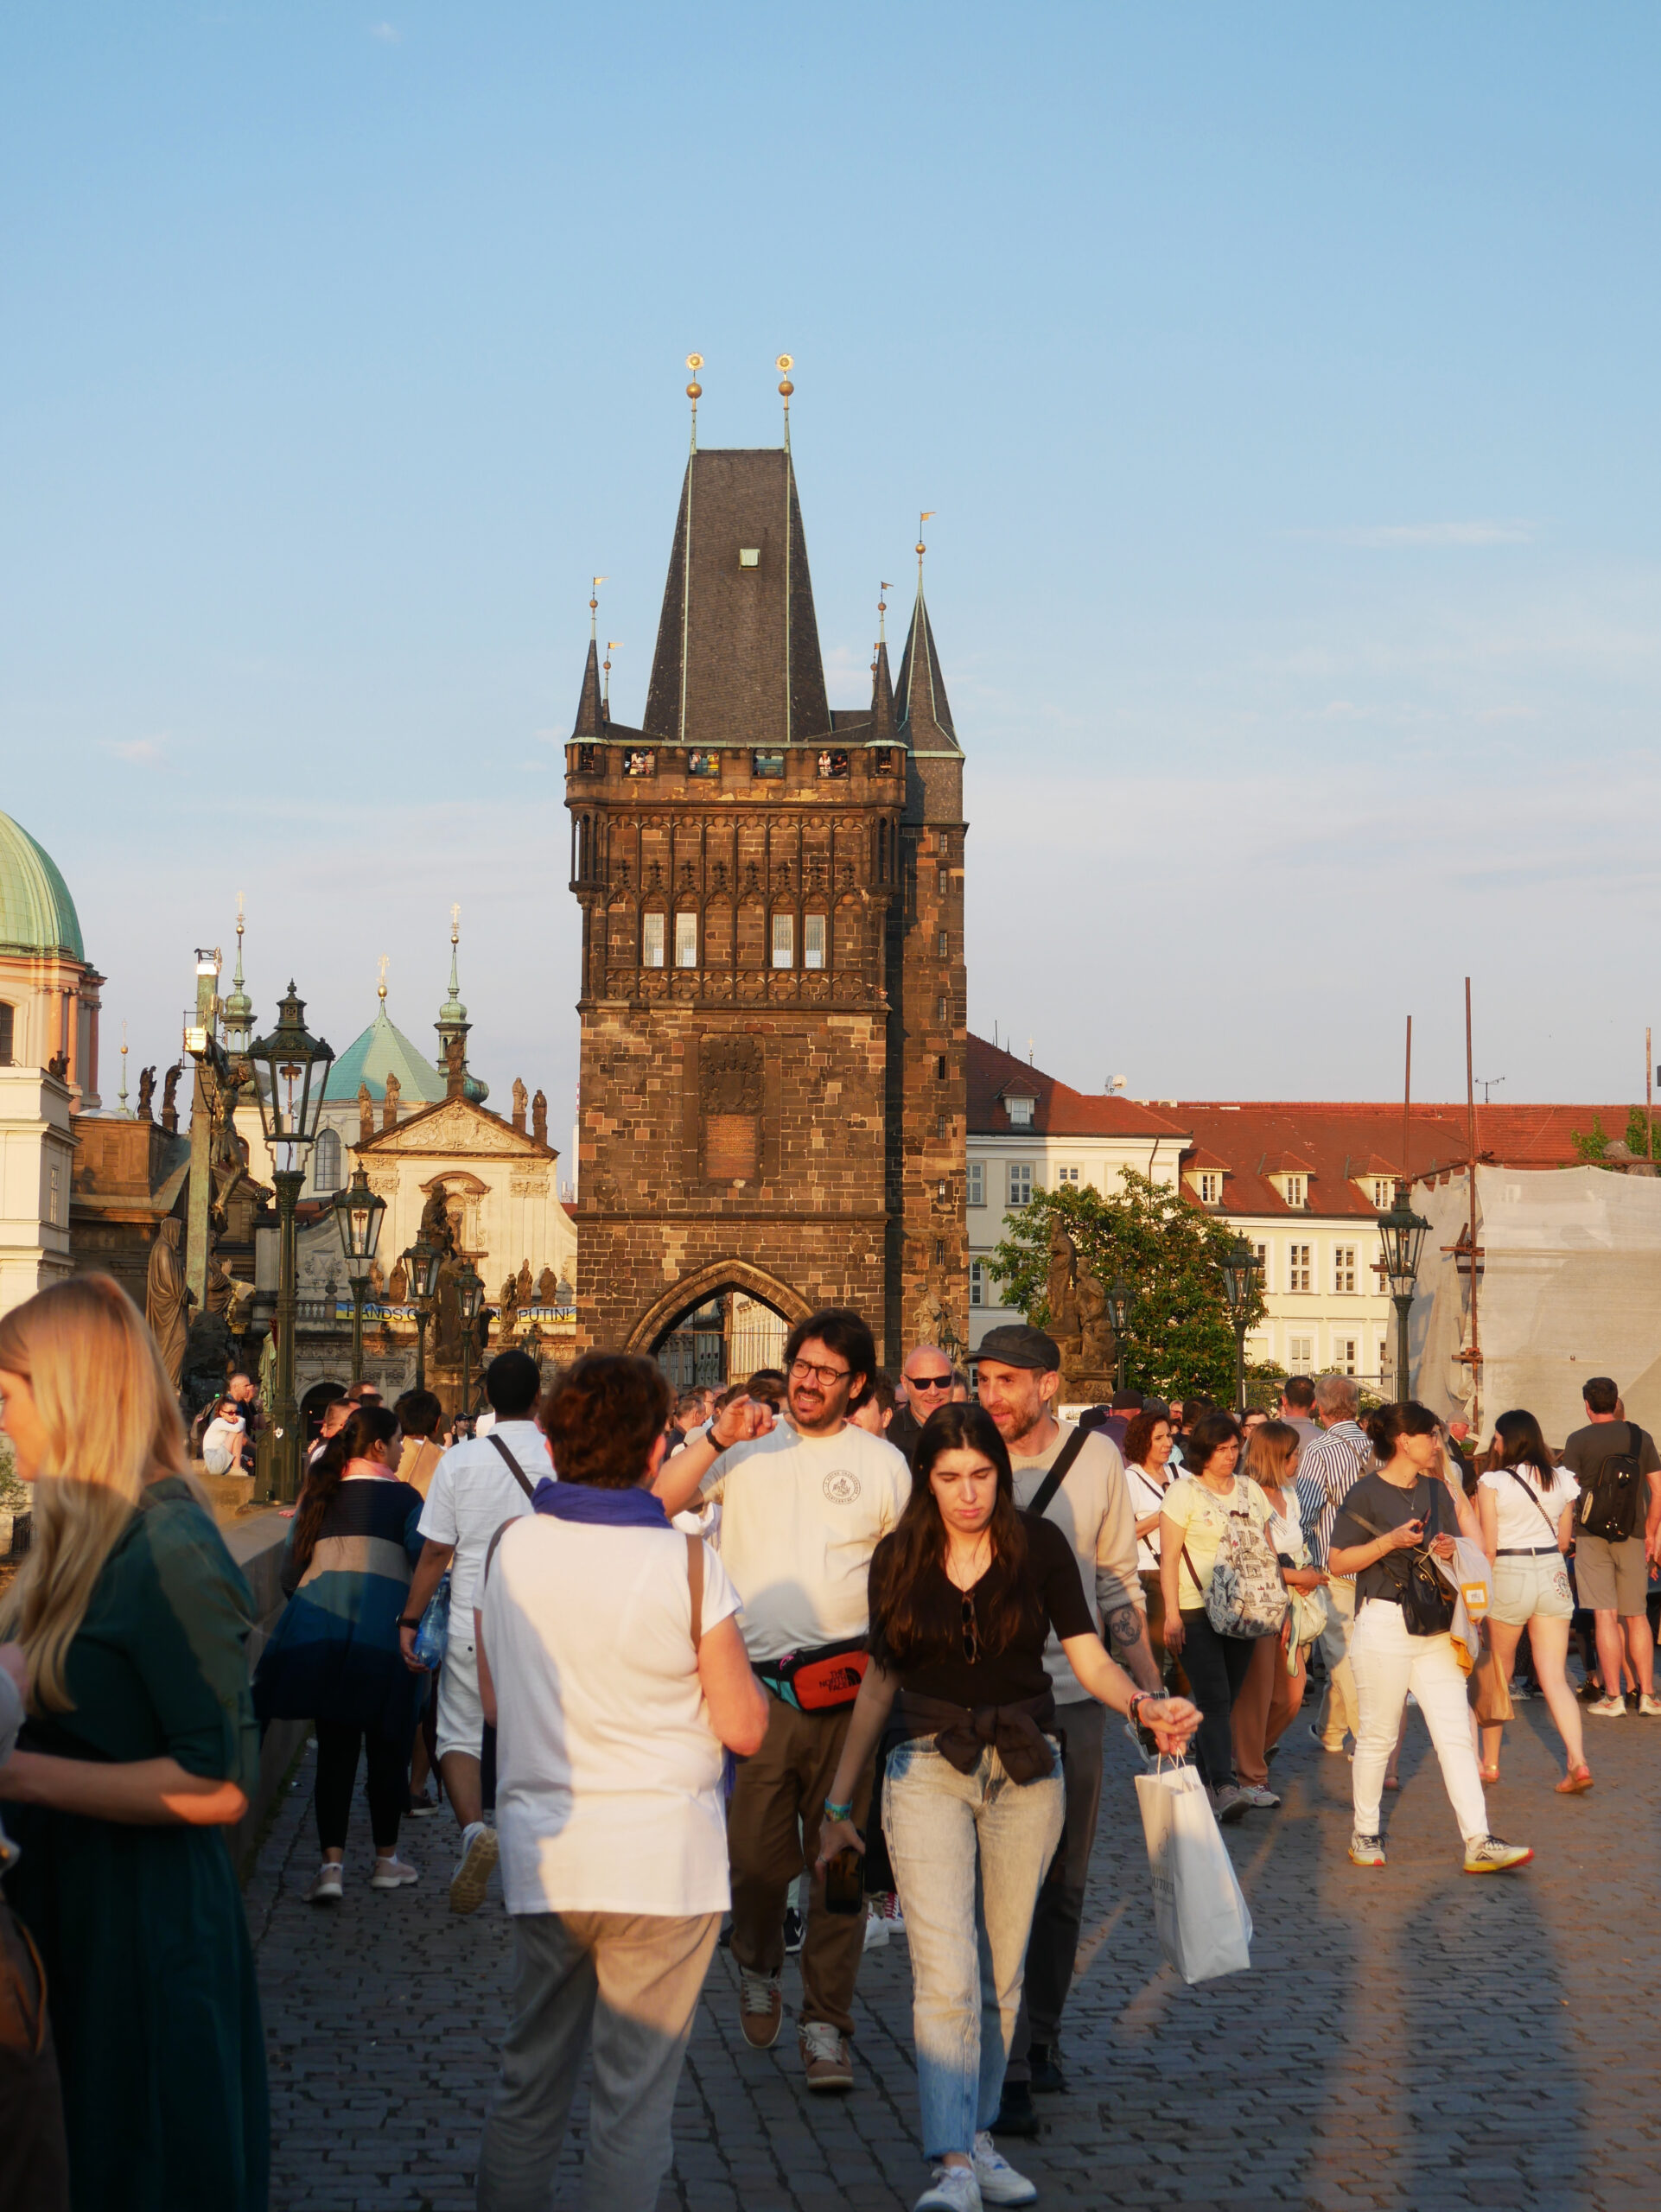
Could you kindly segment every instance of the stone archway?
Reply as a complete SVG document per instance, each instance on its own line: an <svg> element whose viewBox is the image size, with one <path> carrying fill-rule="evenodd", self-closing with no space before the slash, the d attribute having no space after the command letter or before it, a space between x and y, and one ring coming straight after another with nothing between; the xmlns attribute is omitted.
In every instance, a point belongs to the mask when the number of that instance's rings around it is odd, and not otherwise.
<svg viewBox="0 0 1661 2212"><path fill-rule="evenodd" d="M808 1317L811 1309L791 1287L749 1262L731 1259L714 1262L682 1279L666 1291L635 1321L623 1349L649 1354L684 1317L724 1291L739 1291L773 1308L792 1325Z"/></svg>

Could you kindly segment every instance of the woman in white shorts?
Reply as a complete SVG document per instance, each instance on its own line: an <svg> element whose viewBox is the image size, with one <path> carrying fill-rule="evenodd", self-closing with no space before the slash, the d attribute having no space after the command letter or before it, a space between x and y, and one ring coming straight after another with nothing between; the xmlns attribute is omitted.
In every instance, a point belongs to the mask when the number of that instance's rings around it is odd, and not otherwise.
<svg viewBox="0 0 1661 2212"><path fill-rule="evenodd" d="M1566 1657L1574 1605L1563 1556L1571 1540L1573 1510L1581 1486L1567 1468L1556 1468L1535 1416L1517 1409L1499 1416L1489 1470L1480 1477L1477 1498L1484 1547L1493 1569L1494 1600L1488 1616L1488 1634L1503 1679L1509 1681L1523 1627L1528 1628L1536 1672L1567 1754L1568 1773L1555 1787L1559 1794L1576 1794L1590 1789L1593 1778L1585 1759L1581 1712L1566 1675ZM1498 1781L1502 1723L1483 1727L1483 1781Z"/></svg>

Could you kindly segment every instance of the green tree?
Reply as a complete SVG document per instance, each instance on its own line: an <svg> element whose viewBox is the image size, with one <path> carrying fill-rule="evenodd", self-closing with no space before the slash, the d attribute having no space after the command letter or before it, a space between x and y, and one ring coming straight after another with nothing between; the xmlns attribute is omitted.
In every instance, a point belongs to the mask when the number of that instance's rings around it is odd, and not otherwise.
<svg viewBox="0 0 1661 2212"><path fill-rule="evenodd" d="M1581 1164L1603 1165L1610 1139L1603 1128L1600 1116L1594 1115L1589 1132L1571 1131L1571 1140ZM1644 1109L1630 1108L1624 1141L1631 1152L1639 1158L1647 1158L1649 1150L1649 1126Z"/></svg>
<svg viewBox="0 0 1661 2212"><path fill-rule="evenodd" d="M1041 1327L1050 1319L1046 1297L1052 1219L1061 1217L1080 1258L1105 1287L1121 1275L1132 1293L1123 1341L1128 1385L1169 1398L1200 1390L1229 1403L1234 1389L1236 1347L1219 1263L1235 1237L1231 1229L1190 1206L1179 1194L1127 1168L1119 1191L1108 1198L1085 1187L1035 1192L1027 1206L1005 1217L1006 1235L988 1263L1009 1304ZM1260 1320L1265 1307L1255 1288L1247 1324Z"/></svg>

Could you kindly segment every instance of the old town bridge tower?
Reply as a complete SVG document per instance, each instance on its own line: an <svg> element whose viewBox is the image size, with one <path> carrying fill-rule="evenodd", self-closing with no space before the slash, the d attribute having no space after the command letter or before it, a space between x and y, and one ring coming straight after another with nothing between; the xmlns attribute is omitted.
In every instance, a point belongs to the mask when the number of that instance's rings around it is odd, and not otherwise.
<svg viewBox="0 0 1661 2212"><path fill-rule="evenodd" d="M577 1307L581 1343L665 1353L696 1317L712 1348L727 1328L727 1357L701 1360L697 1377L748 1372L766 1335L733 1341L733 1312L778 1325L831 1302L862 1310L891 1365L915 1336L967 1338L963 766L923 594L920 543L917 597L896 687L879 643L869 709L829 709L788 429L781 449L692 450L683 486L642 728L611 721L592 636L566 767L573 892L582 912Z"/></svg>

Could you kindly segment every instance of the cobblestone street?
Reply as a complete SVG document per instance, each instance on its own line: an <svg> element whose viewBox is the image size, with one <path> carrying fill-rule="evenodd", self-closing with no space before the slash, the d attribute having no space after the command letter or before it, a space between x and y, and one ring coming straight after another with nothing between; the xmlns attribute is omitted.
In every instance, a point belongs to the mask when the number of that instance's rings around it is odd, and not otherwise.
<svg viewBox="0 0 1661 2212"><path fill-rule="evenodd" d="M1488 1795L1495 1830L1535 1845L1538 1859L1515 1879L1468 1879L1422 1721L1411 1719L1401 1798L1386 1801L1390 1867L1364 1874L1346 1861L1348 1762L1321 1754L1300 1721L1273 1770L1285 1802L1229 1833L1257 1927L1252 1973L1189 1991L1158 1961L1129 1746L1110 1730L1110 1776L1066 2044L1071 2093L1045 2101L1042 2139L1007 2147L1050 2205L1519 2207L1648 2209L1657 2202L1656 1988L1661 1950L1654 1868L1661 1767L1661 1725L1588 1721L1596 1789L1582 1800L1555 1797L1556 1740L1538 1700L1507 1731L1506 1778ZM405 1852L423 1870L419 1886L385 1896L367 1889L368 1837L359 1794L343 1906L319 1911L302 1901L316 1864L309 1752L248 1885L272 2058L275 2208L452 2212L471 2206L474 2162L502 2006L508 1933L496 1893L471 1920L445 1910L454 1834L449 1817L405 1826ZM809 2101L792 2033L794 1967L786 1967L786 2031L771 2055L741 2045L731 1960L717 1951L678 2103L678 2163L661 2203L701 2212L908 2207L926 2177L917 2152L907 1949L900 1940L868 1955L856 2004L859 2088L850 2099ZM559 2202L576 2204L584 2106L579 2099Z"/></svg>

